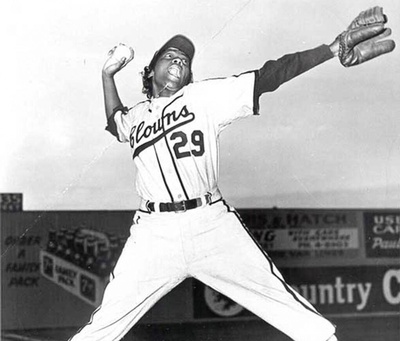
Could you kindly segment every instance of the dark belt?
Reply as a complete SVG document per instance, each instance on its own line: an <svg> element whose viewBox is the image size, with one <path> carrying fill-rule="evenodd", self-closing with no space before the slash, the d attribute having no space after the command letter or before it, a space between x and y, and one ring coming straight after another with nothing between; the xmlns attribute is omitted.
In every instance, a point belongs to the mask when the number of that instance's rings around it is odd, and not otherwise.
<svg viewBox="0 0 400 341"><path fill-rule="evenodd" d="M187 200L176 202L159 203L149 202L146 205L149 211L156 212L156 211L163 212L185 212L183 211L194 209L203 205L211 203L211 195L208 194L203 197ZM156 204L159 209L158 210L154 209Z"/></svg>

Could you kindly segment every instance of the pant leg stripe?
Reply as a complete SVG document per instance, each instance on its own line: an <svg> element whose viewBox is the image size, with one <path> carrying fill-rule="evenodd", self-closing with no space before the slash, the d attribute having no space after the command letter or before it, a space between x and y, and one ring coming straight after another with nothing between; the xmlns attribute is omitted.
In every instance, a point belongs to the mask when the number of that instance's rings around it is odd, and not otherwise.
<svg viewBox="0 0 400 341"><path fill-rule="evenodd" d="M242 219L236 210L231 210L230 206L223 200L224 205L227 207L228 212L233 213L239 221L246 232L251 238L257 247L261 252L268 262L270 266L271 273L279 280L285 289L294 299L296 301L301 304L304 308L320 316L322 316L320 313L311 307L307 305L298 298L296 292L279 276L274 272L274 267L273 263L271 259L264 249L261 246L247 227L244 223Z"/></svg>

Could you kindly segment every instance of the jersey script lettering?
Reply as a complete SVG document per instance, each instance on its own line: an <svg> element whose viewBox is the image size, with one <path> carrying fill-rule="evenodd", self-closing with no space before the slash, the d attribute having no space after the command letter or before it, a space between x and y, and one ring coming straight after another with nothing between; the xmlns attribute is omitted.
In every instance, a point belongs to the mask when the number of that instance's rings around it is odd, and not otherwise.
<svg viewBox="0 0 400 341"><path fill-rule="evenodd" d="M137 125L133 126L130 133L130 145L134 151L133 158L139 155L142 151L151 146L171 132L180 127L191 122L195 119L195 114L189 111L186 105L183 106L180 111L172 110L171 112L167 112L168 107L174 102L172 102L163 109L161 117L151 124L147 125L142 121Z"/></svg>

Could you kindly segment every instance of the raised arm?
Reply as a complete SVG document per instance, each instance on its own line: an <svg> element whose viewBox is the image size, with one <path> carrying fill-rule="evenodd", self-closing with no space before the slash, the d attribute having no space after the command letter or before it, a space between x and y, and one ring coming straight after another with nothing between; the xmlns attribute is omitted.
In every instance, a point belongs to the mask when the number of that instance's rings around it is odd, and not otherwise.
<svg viewBox="0 0 400 341"><path fill-rule="evenodd" d="M124 45L120 45L115 47L109 52L109 56L106 62L103 67L102 72L102 79L104 99L106 116L108 120L118 108L122 108L123 106L122 102L119 96L114 78L115 74L128 64L133 58L134 54L133 49Z"/></svg>

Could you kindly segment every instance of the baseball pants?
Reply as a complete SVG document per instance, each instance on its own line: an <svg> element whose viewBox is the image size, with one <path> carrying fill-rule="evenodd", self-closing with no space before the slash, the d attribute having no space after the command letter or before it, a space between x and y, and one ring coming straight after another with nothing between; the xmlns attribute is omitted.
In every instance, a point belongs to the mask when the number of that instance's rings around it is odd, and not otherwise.
<svg viewBox="0 0 400 341"><path fill-rule="evenodd" d="M228 297L258 316L296 341L327 341L335 332L335 326L316 311L312 305L291 288L285 281L269 257L254 240L235 210L221 200L216 203L180 213L152 213L137 211L134 217L130 235L105 290L101 305L92 315L90 322L73 337L70 341L112 341L120 340L154 304L186 278L193 277Z"/></svg>

